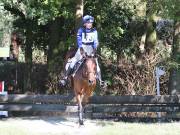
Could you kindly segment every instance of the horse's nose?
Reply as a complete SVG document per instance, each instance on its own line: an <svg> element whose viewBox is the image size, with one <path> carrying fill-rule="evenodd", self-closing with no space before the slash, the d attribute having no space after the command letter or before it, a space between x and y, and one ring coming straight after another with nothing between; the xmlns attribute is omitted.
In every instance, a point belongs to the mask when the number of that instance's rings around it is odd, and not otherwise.
<svg viewBox="0 0 180 135"><path fill-rule="evenodd" d="M89 83L90 85L93 84L93 80L89 80Z"/></svg>

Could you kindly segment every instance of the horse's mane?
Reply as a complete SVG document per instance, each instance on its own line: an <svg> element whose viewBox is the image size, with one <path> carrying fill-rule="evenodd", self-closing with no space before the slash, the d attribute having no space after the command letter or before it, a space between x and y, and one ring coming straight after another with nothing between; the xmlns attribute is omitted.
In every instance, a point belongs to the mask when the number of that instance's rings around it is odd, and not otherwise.
<svg viewBox="0 0 180 135"><path fill-rule="evenodd" d="M88 61L87 60L91 59L93 62L93 64L94 62L96 66L97 66L96 62L95 57L90 56L86 56L86 58L84 58L84 60L79 69L82 68L84 68L82 67L86 65L84 64Z"/></svg>

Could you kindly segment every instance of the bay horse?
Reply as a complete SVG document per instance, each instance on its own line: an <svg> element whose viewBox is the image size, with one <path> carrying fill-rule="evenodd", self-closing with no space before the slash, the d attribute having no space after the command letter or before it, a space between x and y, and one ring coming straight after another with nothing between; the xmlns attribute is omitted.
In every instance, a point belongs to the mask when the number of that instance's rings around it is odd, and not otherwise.
<svg viewBox="0 0 180 135"><path fill-rule="evenodd" d="M90 97L91 97L96 86L96 69L97 67L96 62L96 58L91 56L85 56L87 57L83 58L83 61L76 73L75 73L73 77L71 74L70 78L71 82L71 86L74 91L77 103L78 103L78 108L79 124L82 125L83 125L83 107L82 103L84 104L88 103L89 96ZM68 58L72 58L76 51L75 49L71 49L67 54L66 57L66 61Z"/></svg>

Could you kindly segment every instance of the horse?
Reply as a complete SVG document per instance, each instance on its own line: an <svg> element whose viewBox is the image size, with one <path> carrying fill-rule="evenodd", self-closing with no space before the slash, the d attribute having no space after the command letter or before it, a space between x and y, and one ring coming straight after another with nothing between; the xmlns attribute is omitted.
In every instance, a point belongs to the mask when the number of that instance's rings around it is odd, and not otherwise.
<svg viewBox="0 0 180 135"><path fill-rule="evenodd" d="M89 97L91 97L96 86L96 69L97 67L96 62L96 58L92 56L85 56L87 57L83 58L82 63L78 69L76 70L75 74L70 76L71 84L71 86L74 92L76 99L76 100L78 104L78 110L79 124L82 125L83 125L83 105L81 104L85 104L88 103ZM66 58L67 59L71 57L75 54L75 50L72 49L67 53Z"/></svg>

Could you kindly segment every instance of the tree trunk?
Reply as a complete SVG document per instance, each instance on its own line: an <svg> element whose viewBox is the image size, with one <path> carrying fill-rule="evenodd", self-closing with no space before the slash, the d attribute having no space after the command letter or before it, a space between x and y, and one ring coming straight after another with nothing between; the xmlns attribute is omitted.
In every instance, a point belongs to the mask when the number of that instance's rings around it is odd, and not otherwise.
<svg viewBox="0 0 180 135"><path fill-rule="evenodd" d="M75 28L77 32L78 29L81 25L82 21L83 11L84 5L83 4L83 0L76 0L76 17Z"/></svg>
<svg viewBox="0 0 180 135"><path fill-rule="evenodd" d="M24 88L23 92L27 91L27 90L31 91L31 81L32 65L32 52L33 38L32 27L32 23L28 22L30 23L27 23L27 27L25 35L26 35L25 52L25 63L26 61L25 65L24 78Z"/></svg>
<svg viewBox="0 0 180 135"><path fill-rule="evenodd" d="M61 50L60 41L60 36L61 22L60 18L56 18L55 21L52 22L49 28L49 40L48 55L48 68L49 74L52 70L53 72L54 67L56 64L56 59L59 54L60 48Z"/></svg>
<svg viewBox="0 0 180 135"><path fill-rule="evenodd" d="M153 51L156 44L156 37L157 39L156 33L155 26L156 28L155 18L156 10L153 9L153 8L156 3L154 0L149 0L147 1L146 10L147 22L146 26L148 28L146 28L147 30L145 42L145 49L148 54L151 54Z"/></svg>
<svg viewBox="0 0 180 135"><path fill-rule="evenodd" d="M171 69L169 83L169 94L174 94L172 95L176 94L174 95L180 94L180 67L178 64L178 68L176 69ZM179 64L180 64L180 22L175 22L175 26L174 35L173 45L172 58Z"/></svg>

